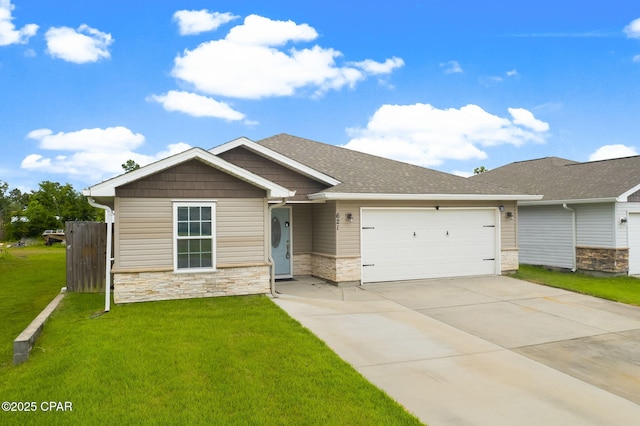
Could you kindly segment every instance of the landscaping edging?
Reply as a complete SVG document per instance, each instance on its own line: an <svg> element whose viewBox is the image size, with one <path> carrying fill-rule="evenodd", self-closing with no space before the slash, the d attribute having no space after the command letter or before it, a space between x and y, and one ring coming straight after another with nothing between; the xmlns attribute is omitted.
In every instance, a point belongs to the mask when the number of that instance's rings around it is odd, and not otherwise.
<svg viewBox="0 0 640 426"><path fill-rule="evenodd" d="M54 298L47 306L25 329L14 341L14 351L13 359L14 365L18 365L28 360L30 352L46 321L57 307L62 299L63 299L65 295L64 290Z"/></svg>

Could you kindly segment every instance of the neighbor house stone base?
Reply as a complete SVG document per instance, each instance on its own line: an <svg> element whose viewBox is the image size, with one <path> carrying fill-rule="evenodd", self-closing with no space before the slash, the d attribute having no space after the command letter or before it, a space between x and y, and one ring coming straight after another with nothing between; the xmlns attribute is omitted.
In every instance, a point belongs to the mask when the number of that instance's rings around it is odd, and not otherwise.
<svg viewBox="0 0 640 426"><path fill-rule="evenodd" d="M361 278L361 258L357 256L341 257L317 253L311 253L311 275L330 281L340 286L359 285Z"/></svg>
<svg viewBox="0 0 640 426"><path fill-rule="evenodd" d="M519 253L518 249L509 249L501 251L501 273L511 273L516 272L519 268Z"/></svg>
<svg viewBox="0 0 640 426"><path fill-rule="evenodd" d="M270 292L270 269L268 264L259 266L219 267L216 271L204 273L176 273L172 271L150 272L114 272L114 303L125 303L162 300L258 294L266 294Z"/></svg>
<svg viewBox="0 0 640 426"><path fill-rule="evenodd" d="M628 272L629 264L629 252L627 248L610 248L588 247L576 247L576 266L578 270L623 274Z"/></svg>

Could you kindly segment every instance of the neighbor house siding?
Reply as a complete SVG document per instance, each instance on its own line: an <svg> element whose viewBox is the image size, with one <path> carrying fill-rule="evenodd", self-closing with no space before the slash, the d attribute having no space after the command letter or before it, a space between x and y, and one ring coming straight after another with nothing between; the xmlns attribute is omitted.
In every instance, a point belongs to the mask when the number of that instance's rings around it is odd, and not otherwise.
<svg viewBox="0 0 640 426"><path fill-rule="evenodd" d="M628 218L629 213L640 213L640 202L625 202L623 203L616 203L615 224L616 234L615 247L620 248L629 247L628 234L628 224L621 222L620 218Z"/></svg>
<svg viewBox="0 0 640 426"><path fill-rule="evenodd" d="M614 213L614 203L600 203L596 204L582 204L570 206L576 210L577 240L577 246L586 247L602 247L611 248L615 247L614 234L615 234Z"/></svg>
<svg viewBox="0 0 640 426"><path fill-rule="evenodd" d="M575 260L573 232L573 214L560 206L520 206L518 216L519 238L519 255L521 263L536 265L542 265L573 269Z"/></svg>
<svg viewBox="0 0 640 426"><path fill-rule="evenodd" d="M638 191L637 191L627 197L627 201L630 203L639 203L640 201L640 190Z"/></svg>
<svg viewBox="0 0 640 426"><path fill-rule="evenodd" d="M115 240L116 262L113 270L144 270L173 269L173 199L140 198L116 198L116 236ZM262 264L266 262L264 212L266 208L266 199L223 199L206 201L216 201L216 238L217 254L216 265L236 264Z"/></svg>

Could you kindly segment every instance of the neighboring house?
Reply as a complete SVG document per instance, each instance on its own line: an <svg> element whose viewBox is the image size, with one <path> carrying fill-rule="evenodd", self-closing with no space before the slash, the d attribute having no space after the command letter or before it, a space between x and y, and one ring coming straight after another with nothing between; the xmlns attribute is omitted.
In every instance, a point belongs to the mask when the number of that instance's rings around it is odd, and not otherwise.
<svg viewBox="0 0 640 426"><path fill-rule="evenodd" d="M516 222L512 219L517 200L539 200L540 196L522 195L518 192L428 169L288 135L282 134L256 142L241 138L207 151L194 148L90 187L83 194L115 211L113 280L116 303L164 299L264 293L272 292L271 273L277 278L311 275L342 285L384 281L471 275L495 275L518 269L518 248L516 244Z"/></svg>
<svg viewBox="0 0 640 426"><path fill-rule="evenodd" d="M507 186L526 193L544 194L543 200L519 202L518 219L520 258L521 263L620 274L640 275L640 156L581 163L554 157L512 163L502 167L474 176L472 180Z"/></svg>

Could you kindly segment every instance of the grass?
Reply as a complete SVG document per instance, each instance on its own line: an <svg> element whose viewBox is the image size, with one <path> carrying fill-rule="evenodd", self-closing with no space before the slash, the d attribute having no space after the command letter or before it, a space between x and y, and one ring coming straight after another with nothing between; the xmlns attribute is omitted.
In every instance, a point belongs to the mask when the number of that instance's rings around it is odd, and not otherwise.
<svg viewBox="0 0 640 426"><path fill-rule="evenodd" d="M578 272L574 273L567 272L551 271L542 267L526 265L520 265L520 269L513 277L532 282L568 290L628 304L640 306L640 279L626 276L610 276L596 277Z"/></svg>
<svg viewBox="0 0 640 426"><path fill-rule="evenodd" d="M420 425L419 421L338 357L323 343L264 296L228 297L117 305L108 314L92 317L102 306L104 295L69 293L47 323L27 363L0 368L0 401L36 402L37 412L0 412L0 424L175 424L286 425ZM73 411L64 412L43 412L40 404L47 401L71 402Z"/></svg>
<svg viewBox="0 0 640 426"><path fill-rule="evenodd" d="M50 247L42 245L34 247L11 248L4 252L0 253L0 368L12 361L13 341L32 320L44 309L66 284L65 246L58 245Z"/></svg>

